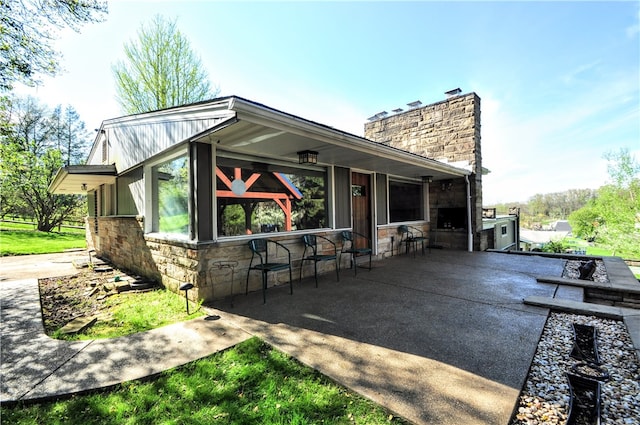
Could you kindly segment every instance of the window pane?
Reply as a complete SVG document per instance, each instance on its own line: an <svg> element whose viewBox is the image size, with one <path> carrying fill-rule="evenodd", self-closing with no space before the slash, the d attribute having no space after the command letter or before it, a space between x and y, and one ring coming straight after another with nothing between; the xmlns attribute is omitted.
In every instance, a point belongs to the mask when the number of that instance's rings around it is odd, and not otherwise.
<svg viewBox="0 0 640 425"><path fill-rule="evenodd" d="M187 156L182 156L155 167L154 177L156 176L158 195L158 214L159 218L158 231L165 233L174 233L188 235L189 230L188 197L189 192L188 179L189 174Z"/></svg>
<svg viewBox="0 0 640 425"><path fill-rule="evenodd" d="M389 181L389 198L390 222L398 222L419 220L423 220L422 205L422 185L395 181Z"/></svg>
<svg viewBox="0 0 640 425"><path fill-rule="evenodd" d="M216 172L216 193L218 217L218 236L228 236L322 228L327 227L326 172L317 171L218 157Z"/></svg>

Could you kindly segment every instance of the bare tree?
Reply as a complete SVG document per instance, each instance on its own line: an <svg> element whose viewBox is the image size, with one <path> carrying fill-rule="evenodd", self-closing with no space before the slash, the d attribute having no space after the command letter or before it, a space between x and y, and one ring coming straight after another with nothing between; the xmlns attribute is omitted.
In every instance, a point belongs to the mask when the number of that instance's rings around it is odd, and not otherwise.
<svg viewBox="0 0 640 425"><path fill-rule="evenodd" d="M124 48L126 59L117 62L112 68L116 83L117 98L124 113L129 114L141 113L195 102L215 97L218 93L218 89L212 89L207 73L202 64L200 59L192 50L189 42L177 28L176 21L169 21L157 14L148 26L143 25L138 32L138 38L136 42L125 43Z"/></svg>

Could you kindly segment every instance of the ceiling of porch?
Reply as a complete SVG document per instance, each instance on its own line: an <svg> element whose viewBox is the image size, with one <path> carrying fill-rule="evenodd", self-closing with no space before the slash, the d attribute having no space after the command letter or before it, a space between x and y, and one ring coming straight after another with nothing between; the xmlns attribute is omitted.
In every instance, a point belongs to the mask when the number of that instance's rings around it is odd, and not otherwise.
<svg viewBox="0 0 640 425"><path fill-rule="evenodd" d="M282 127L276 128L270 125L240 119L230 125L224 126L217 131L209 132L202 141L206 141L221 149L236 153L258 157L297 162L299 151L310 150L318 152L318 163L324 165L333 165L365 171L371 171L410 178L419 178L429 175L435 180L449 179L466 175L468 171L398 149L383 145L346 133L330 129L316 133L299 128Z"/></svg>

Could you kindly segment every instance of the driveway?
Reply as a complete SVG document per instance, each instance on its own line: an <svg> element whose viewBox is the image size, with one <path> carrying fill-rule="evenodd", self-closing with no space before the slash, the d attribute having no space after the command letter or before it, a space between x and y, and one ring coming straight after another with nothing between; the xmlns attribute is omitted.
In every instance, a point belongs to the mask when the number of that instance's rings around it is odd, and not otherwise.
<svg viewBox="0 0 640 425"><path fill-rule="evenodd" d="M73 251L73 252L49 254L0 257L0 282L10 280L19 280L33 278L39 279L41 278L65 276L75 274L79 271L73 266L73 261L88 261L89 257L86 251Z"/></svg>

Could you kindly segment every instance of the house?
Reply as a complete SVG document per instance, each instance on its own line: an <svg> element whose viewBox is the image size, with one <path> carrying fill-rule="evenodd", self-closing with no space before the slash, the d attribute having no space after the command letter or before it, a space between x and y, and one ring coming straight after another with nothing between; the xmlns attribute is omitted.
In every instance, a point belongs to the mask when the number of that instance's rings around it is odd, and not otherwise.
<svg viewBox="0 0 640 425"><path fill-rule="evenodd" d="M516 214L502 215L496 215L495 208L483 210L484 214L483 225L483 234L484 243L488 249L493 249L505 251L513 251L520 250L521 239L521 231L519 223L519 210Z"/></svg>
<svg viewBox="0 0 640 425"><path fill-rule="evenodd" d="M413 104L408 111L374 117L366 125L363 138L236 96L231 96L157 111L105 120L98 131L86 165L62 167L48 189L59 194L82 193L88 196L87 238L89 245L115 265L161 282L166 287L177 292L182 283L189 282L196 286L188 295L194 299L211 300L242 290L251 254L247 245L250 239L270 237L290 247L295 267L300 267L301 236L308 233L323 235L341 245L340 230L352 230L370 237L375 260L398 253L398 225L408 224L424 231L436 245L452 249L482 249L482 235L480 135L480 98L474 93L452 96L444 101L422 107ZM235 272L236 287L221 266L231 264ZM259 273L249 279L250 289L261 288ZM284 274L275 279L286 281Z"/></svg>
<svg viewBox="0 0 640 425"><path fill-rule="evenodd" d="M567 220L558 220L553 223L552 224L552 230L556 232L566 232L567 234L571 234L572 230L572 226L570 224Z"/></svg>

